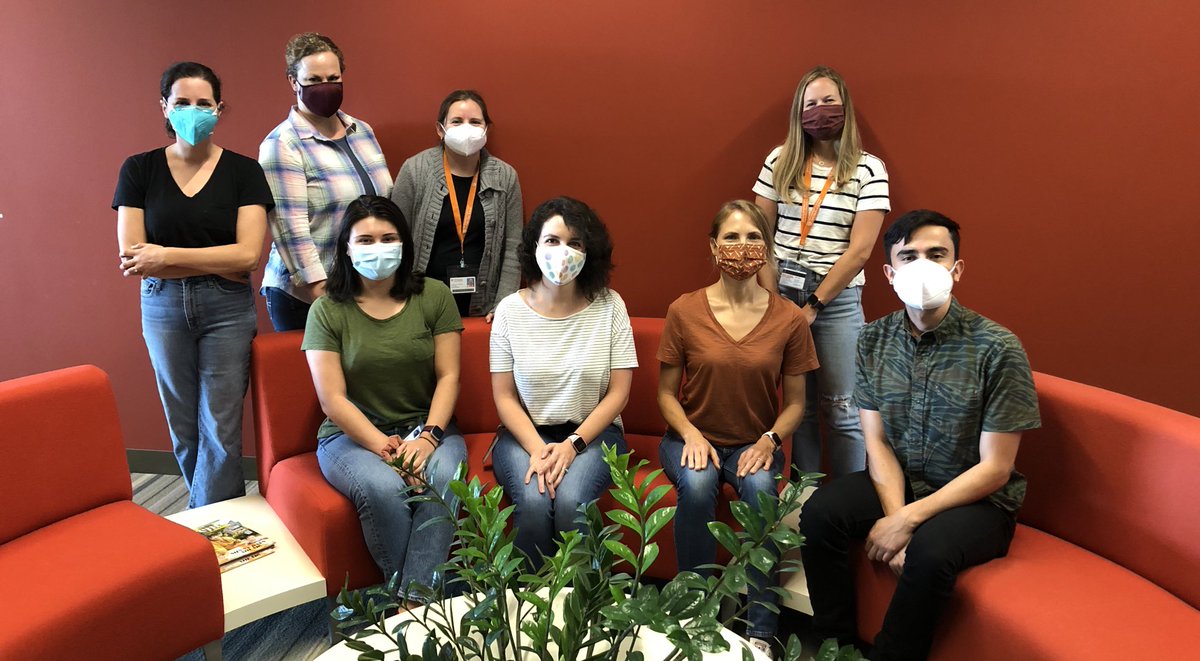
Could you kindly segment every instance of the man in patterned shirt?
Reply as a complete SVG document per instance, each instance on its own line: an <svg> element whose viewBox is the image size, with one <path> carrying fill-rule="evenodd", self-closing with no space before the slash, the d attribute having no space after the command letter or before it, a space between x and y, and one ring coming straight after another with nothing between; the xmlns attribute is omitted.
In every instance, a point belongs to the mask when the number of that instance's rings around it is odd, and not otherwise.
<svg viewBox="0 0 1200 661"><path fill-rule="evenodd" d="M1013 468L1022 431L1040 426L1037 398L1027 357L1017 337L1002 326L962 306L949 292L963 274L958 224L937 212L918 210L898 218L884 235L885 273L906 307L866 326L858 342L856 397L866 441L869 470L844 476L818 489L803 509L800 528L806 539L802 552L818 635L855 643L855 594L847 551L852 539L864 539L869 559L887 564L900 578L870 658L875 661L927 658L935 626L962 569L1006 555L1025 490L1025 478Z"/></svg>

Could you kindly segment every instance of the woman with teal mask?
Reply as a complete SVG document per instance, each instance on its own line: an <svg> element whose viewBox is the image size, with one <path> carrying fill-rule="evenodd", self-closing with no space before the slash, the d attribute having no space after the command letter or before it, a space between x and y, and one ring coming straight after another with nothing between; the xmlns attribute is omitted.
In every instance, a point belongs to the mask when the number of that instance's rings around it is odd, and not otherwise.
<svg viewBox="0 0 1200 661"><path fill-rule="evenodd" d="M264 174L258 162L213 144L211 137L223 110L220 81L210 68L195 62L179 62L166 69L160 81L161 107L173 144L129 157L122 166L112 205L116 212L121 274L140 280L143 335L149 352L176 457L189 490L189 508L245 495L241 463L243 402L247 385L250 345L256 331L256 314L249 273L258 266L266 229L266 213L275 205Z"/></svg>

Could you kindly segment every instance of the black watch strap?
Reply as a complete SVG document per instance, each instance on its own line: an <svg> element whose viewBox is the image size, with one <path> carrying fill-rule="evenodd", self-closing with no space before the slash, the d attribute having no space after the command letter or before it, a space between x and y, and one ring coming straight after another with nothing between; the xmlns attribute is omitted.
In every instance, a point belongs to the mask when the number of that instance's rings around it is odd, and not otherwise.
<svg viewBox="0 0 1200 661"><path fill-rule="evenodd" d="M810 294L806 300L806 305L812 307L819 312L824 310L826 306L824 303L822 303L815 293Z"/></svg>
<svg viewBox="0 0 1200 661"><path fill-rule="evenodd" d="M425 425L422 430L422 432L427 432L433 439L436 445L440 445L443 439L445 432L441 427L434 425Z"/></svg>

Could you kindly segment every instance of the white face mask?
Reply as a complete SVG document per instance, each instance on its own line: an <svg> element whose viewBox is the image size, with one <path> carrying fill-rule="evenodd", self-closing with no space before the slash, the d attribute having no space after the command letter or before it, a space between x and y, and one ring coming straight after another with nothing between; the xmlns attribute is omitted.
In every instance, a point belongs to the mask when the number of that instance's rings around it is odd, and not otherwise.
<svg viewBox="0 0 1200 661"><path fill-rule="evenodd" d="M573 281L581 272L586 259L586 254L565 244L554 246L538 246L535 253L538 264L542 272L549 281L556 285L561 286Z"/></svg>
<svg viewBox="0 0 1200 661"><path fill-rule="evenodd" d="M384 280L392 275L397 271L401 261L402 253L402 242L392 242L388 243L360 244L351 244L347 250L355 269L361 276L374 281Z"/></svg>
<svg viewBox="0 0 1200 661"><path fill-rule="evenodd" d="M444 142L447 148L463 156L470 156L480 151L486 143L486 131L484 127L467 124L460 124L444 129Z"/></svg>
<svg viewBox="0 0 1200 661"><path fill-rule="evenodd" d="M895 269L892 285L900 300L910 307L925 310L938 309L949 300L954 282L951 272L942 266L927 259L921 258L903 265Z"/></svg>

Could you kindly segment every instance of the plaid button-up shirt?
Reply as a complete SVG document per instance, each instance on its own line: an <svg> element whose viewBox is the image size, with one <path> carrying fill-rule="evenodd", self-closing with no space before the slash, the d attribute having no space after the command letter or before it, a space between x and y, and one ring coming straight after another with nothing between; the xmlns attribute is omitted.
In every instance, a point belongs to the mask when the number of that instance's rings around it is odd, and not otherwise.
<svg viewBox="0 0 1200 661"><path fill-rule="evenodd" d="M336 237L340 228L339 222L347 205L366 191L352 160L336 142L321 135L293 107L287 119L275 128L260 145L259 160L275 199L276 207L267 217L273 240L262 287L275 287L291 293L299 286L325 279L333 260ZM368 124L339 111L338 117L346 128L347 144L372 181L377 195L389 196L392 185L392 179L380 146Z"/></svg>

